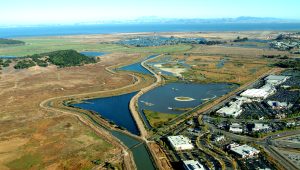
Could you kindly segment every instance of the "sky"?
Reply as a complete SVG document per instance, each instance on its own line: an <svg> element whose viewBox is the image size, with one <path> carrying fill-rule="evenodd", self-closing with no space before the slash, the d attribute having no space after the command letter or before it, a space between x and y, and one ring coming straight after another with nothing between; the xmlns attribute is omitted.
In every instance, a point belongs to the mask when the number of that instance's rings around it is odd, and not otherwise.
<svg viewBox="0 0 300 170"><path fill-rule="evenodd" d="M264 17L270 17L288 19L300 19L300 0L0 0L0 25L8 25L12 24L17 25L44 24L66 24L82 22L89 22L105 20L117 20L132 19L147 16L154 16L168 18L232 18L241 16Z"/></svg>

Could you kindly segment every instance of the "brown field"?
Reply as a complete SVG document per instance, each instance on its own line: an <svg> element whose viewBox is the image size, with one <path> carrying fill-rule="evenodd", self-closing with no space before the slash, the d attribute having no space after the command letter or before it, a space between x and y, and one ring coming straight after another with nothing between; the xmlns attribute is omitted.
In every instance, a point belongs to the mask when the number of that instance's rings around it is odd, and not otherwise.
<svg viewBox="0 0 300 170"><path fill-rule="evenodd" d="M172 54L172 61L176 63L177 60L185 60L185 63L192 67L182 74L186 80L190 80L194 82L227 82L241 84L241 85L251 81L271 69L272 68L268 66L276 61L268 59L263 58L262 55L285 55L292 56L286 52L269 49L249 48L232 47L216 46L210 46L194 45L193 49L187 52L188 55L180 54ZM217 66L219 62L224 59L225 60L224 65L220 67Z"/></svg>
<svg viewBox="0 0 300 170"><path fill-rule="evenodd" d="M0 131L0 169L57 169L73 169L93 167L92 160L99 160L102 162L112 157L117 153L121 152L121 148L116 147L109 143L103 138L95 133L89 128L80 122L75 117L64 115L58 112L48 112L41 109L39 105L42 101L52 97L113 89L125 86L132 83L132 77L126 74L115 74L113 75L104 69L109 66L125 62L129 59L135 59L141 56L137 54L124 55L126 54L111 54L103 58L101 62L93 65L88 65L81 67L75 67L58 69L54 67L42 68L37 67L26 70L16 71L11 68L4 70L1 75L0 86L0 120L1 124ZM112 163L122 167L122 160L118 160Z"/></svg>

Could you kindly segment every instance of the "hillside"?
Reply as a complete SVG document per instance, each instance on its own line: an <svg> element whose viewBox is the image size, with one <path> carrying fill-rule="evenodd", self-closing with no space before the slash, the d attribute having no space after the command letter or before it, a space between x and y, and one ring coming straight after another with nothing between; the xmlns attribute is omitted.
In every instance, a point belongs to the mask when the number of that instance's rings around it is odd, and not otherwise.
<svg viewBox="0 0 300 170"><path fill-rule="evenodd" d="M22 59L18 59L17 64L13 67L16 69L23 69L32 67L36 65L40 66L41 67L47 67L50 63L59 67L63 67L80 66L85 64L96 63L96 59L92 57L89 57L74 50L60 50L58 51L49 52L47 53L37 54L26 56Z"/></svg>
<svg viewBox="0 0 300 170"><path fill-rule="evenodd" d="M25 44L25 42L17 40L8 39L0 38L0 45L20 45Z"/></svg>

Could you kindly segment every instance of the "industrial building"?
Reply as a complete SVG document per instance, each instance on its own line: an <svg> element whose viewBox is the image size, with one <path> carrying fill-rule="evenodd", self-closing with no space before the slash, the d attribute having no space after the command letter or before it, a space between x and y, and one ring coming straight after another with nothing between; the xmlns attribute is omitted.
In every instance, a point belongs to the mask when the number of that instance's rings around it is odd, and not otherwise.
<svg viewBox="0 0 300 170"><path fill-rule="evenodd" d="M265 85L258 89L249 89L243 92L240 96L245 97L252 99L261 100L265 99L271 95L275 93L276 93L276 88L274 87L280 84L281 84L286 81L289 77L285 76L269 75L264 79L266 83L265 84Z"/></svg>
<svg viewBox="0 0 300 170"><path fill-rule="evenodd" d="M260 102L265 99L274 94L277 92L275 86L277 86L285 82L289 77L285 76L269 75L264 79L266 84L259 88L248 89L241 93L239 98L238 96L235 101L230 101L229 106L225 106L216 111L216 113L222 116L227 117L231 117L235 118L239 116L239 115L243 113L243 109L242 105L245 103L250 103L254 101ZM292 106L287 103L281 102L271 101L267 103L274 109L279 109L284 108L284 109L288 108Z"/></svg>
<svg viewBox="0 0 300 170"><path fill-rule="evenodd" d="M286 76L271 75L267 76L264 80L267 82L265 83L272 84L274 86L284 83L284 82L290 77Z"/></svg>
<svg viewBox="0 0 300 170"><path fill-rule="evenodd" d="M240 106L234 105L230 105L229 107L225 106L226 107L223 107L216 112L217 113L225 117L232 117L236 118L238 116L242 113L242 108L241 110Z"/></svg>
<svg viewBox="0 0 300 170"><path fill-rule="evenodd" d="M229 150L238 157L243 158L249 158L254 156L260 153L260 151L254 148L247 145L243 145L235 147L234 147Z"/></svg>
<svg viewBox="0 0 300 170"><path fill-rule="evenodd" d="M205 170L204 166L197 161L193 160L185 160L187 161L183 161L183 164L185 165L183 165L185 170Z"/></svg>
<svg viewBox="0 0 300 170"><path fill-rule="evenodd" d="M243 128L240 124L236 123L232 123L234 124L230 125L229 131L233 133L242 133L243 132Z"/></svg>
<svg viewBox="0 0 300 170"><path fill-rule="evenodd" d="M240 94L240 96L249 98L255 100L259 101L260 100L266 99L269 96L275 92L271 91L267 91L266 89L247 89L247 90Z"/></svg>
<svg viewBox="0 0 300 170"><path fill-rule="evenodd" d="M293 104L285 102L273 101L268 101L267 104L272 107L272 109L280 110L283 109L288 109L292 107L293 105Z"/></svg>
<svg viewBox="0 0 300 170"><path fill-rule="evenodd" d="M231 101L229 104L229 106L225 106L215 112L219 114L222 116L227 117L231 117L235 118L240 115L243 111L242 108L242 104L247 103L253 102L252 101L252 100L248 98L244 97L238 97L237 96L236 101Z"/></svg>
<svg viewBox="0 0 300 170"><path fill-rule="evenodd" d="M252 131L256 132L259 131L265 131L270 129L270 126L266 124L260 123L255 123L253 129L252 127Z"/></svg>
<svg viewBox="0 0 300 170"><path fill-rule="evenodd" d="M194 148L194 147L191 142L190 139L181 135L177 136L171 136L167 137L167 138L171 145L173 149L177 151L182 150L190 150Z"/></svg>

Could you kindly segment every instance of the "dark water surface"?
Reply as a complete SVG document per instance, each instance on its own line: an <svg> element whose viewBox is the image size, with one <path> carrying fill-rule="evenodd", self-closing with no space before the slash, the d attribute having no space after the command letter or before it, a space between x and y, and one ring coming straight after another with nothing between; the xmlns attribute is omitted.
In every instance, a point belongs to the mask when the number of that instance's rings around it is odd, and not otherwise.
<svg viewBox="0 0 300 170"><path fill-rule="evenodd" d="M151 159L151 156L147 150L146 146L142 143L136 139L135 139L120 132L114 131L111 133L120 140L132 151L134 159L136 165L138 170L154 170L155 168Z"/></svg>
<svg viewBox="0 0 300 170"><path fill-rule="evenodd" d="M72 105L78 107L85 110L88 110L96 112L104 118L115 123L117 125L121 127L125 128L130 132L134 134L139 135L139 131L137 127L129 109L129 103L131 99L137 92L132 93L116 96L101 98L86 100L82 103Z"/></svg>
<svg viewBox="0 0 300 170"><path fill-rule="evenodd" d="M147 74L151 75L152 73L150 71L143 67L141 63L142 63L142 61L140 62L134 63L129 65L118 68L118 70L130 71L135 72L141 73L143 74ZM152 55L148 56L145 60L153 58L157 56L158 55Z"/></svg>
<svg viewBox="0 0 300 170"><path fill-rule="evenodd" d="M215 98L222 96L229 92L238 87L237 85L225 83L214 83L204 84L188 83L190 84L184 83L171 83L158 87L144 94L140 97L138 102L139 112L141 113L142 117L149 128L151 127L146 118L142 110L150 110L165 113L176 114L180 114L185 112L184 108L193 108ZM190 101L179 101L175 100L175 97L190 97L196 100Z"/></svg>

